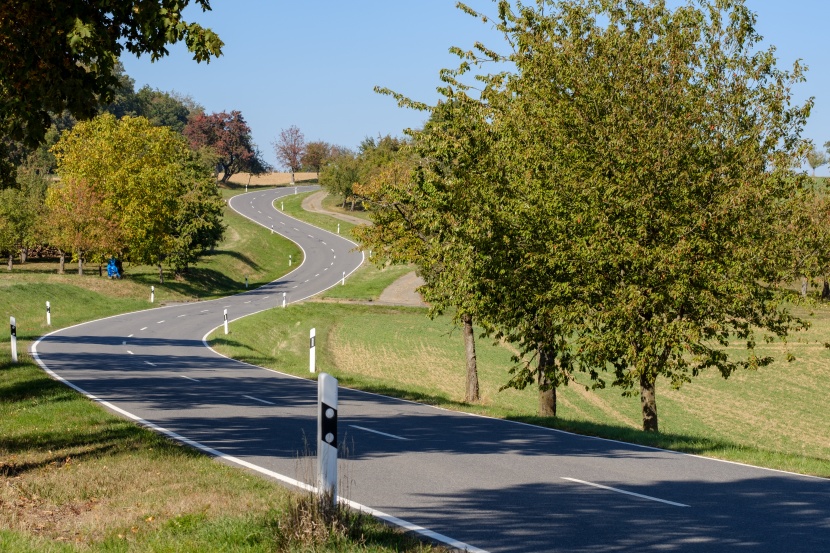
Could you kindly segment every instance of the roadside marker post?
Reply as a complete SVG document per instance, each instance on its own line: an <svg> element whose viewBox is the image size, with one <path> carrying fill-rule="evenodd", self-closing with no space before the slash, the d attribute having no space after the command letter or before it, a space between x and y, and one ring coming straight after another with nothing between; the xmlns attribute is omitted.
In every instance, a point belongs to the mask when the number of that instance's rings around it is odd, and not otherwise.
<svg viewBox="0 0 830 553"><path fill-rule="evenodd" d="M281 201L281 211L284 211L284 202Z"/></svg>
<svg viewBox="0 0 830 553"><path fill-rule="evenodd" d="M151 292L150 299L151 303L154 303L154 286L151 286Z"/></svg>
<svg viewBox="0 0 830 553"><path fill-rule="evenodd" d="M274 233L274 229L273 224L269 227L271 228L271 232L272 234Z"/></svg>
<svg viewBox="0 0 830 553"><path fill-rule="evenodd" d="M337 226L337 234L340 234L340 223L338 223Z"/></svg>
<svg viewBox="0 0 830 553"><path fill-rule="evenodd" d="M289 258L289 267L292 266L292 256L290 253Z"/></svg>
<svg viewBox="0 0 830 553"><path fill-rule="evenodd" d="M295 185L294 190L294 191L295 196L298 192L297 193L298 189Z"/></svg>
<svg viewBox="0 0 830 553"><path fill-rule="evenodd" d="M345 278L346 274L344 270L343 272L343 277L342 275L341 285L345 285Z"/></svg>
<svg viewBox="0 0 830 553"><path fill-rule="evenodd" d="M312 328L310 331L310 346L309 361L310 373L316 373L316 328Z"/></svg>
<svg viewBox="0 0 830 553"><path fill-rule="evenodd" d="M224 315L223 313L224 321L224 333L226 336L229 332L228 331L228 322L227 309L224 309Z"/></svg>
<svg viewBox="0 0 830 553"><path fill-rule="evenodd" d="M248 278L249 277L245 276L245 288L248 289Z"/></svg>
<svg viewBox="0 0 830 553"><path fill-rule="evenodd" d="M287 293L285 292L283 292L283 296L282 307L285 308L287 304Z"/></svg>
<svg viewBox="0 0 830 553"><path fill-rule="evenodd" d="M322 498L331 497L332 507L337 505L337 456L338 452L337 431L338 385L337 379L326 373L321 373L318 379L318 442L317 446L318 492Z"/></svg>
<svg viewBox="0 0 830 553"><path fill-rule="evenodd" d="M10 328L11 350L11 355L12 363L17 363L18 361L17 345L16 328L16 319L12 316L10 319Z"/></svg>
<svg viewBox="0 0 830 553"><path fill-rule="evenodd" d="M51 326L51 309L50 302L46 300L46 314L47 326Z"/></svg>

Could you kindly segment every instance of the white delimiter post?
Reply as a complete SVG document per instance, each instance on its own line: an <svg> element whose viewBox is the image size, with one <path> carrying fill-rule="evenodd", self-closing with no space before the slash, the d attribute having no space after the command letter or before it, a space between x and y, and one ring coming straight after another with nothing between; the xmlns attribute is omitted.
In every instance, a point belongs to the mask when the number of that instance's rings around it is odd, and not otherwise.
<svg viewBox="0 0 830 553"><path fill-rule="evenodd" d="M318 430L317 451L318 493L323 497L331 496L332 506L337 504L337 421L338 399L338 380L327 373L321 373L318 380Z"/></svg>
<svg viewBox="0 0 830 553"><path fill-rule="evenodd" d="M292 265L292 256L290 253L289 258L289 267L293 266Z"/></svg>
<svg viewBox="0 0 830 553"><path fill-rule="evenodd" d="M346 275L345 271L343 271L341 285L345 285L345 277Z"/></svg>
<svg viewBox="0 0 830 553"><path fill-rule="evenodd" d="M287 304L287 297L286 292L283 292L283 294L282 307L285 308Z"/></svg>
<svg viewBox="0 0 830 553"><path fill-rule="evenodd" d="M338 222L337 227L337 234L340 234L340 225Z"/></svg>
<svg viewBox="0 0 830 553"><path fill-rule="evenodd" d="M316 368L316 328L312 328L310 331L310 345L309 362L310 372L315 374Z"/></svg>
<svg viewBox="0 0 830 553"><path fill-rule="evenodd" d="M47 326L51 326L51 309L50 302L46 300L46 312Z"/></svg>
<svg viewBox="0 0 830 553"><path fill-rule="evenodd" d="M228 333L228 322L227 309L224 309L224 315L223 313L224 321L224 334L227 335Z"/></svg>
<svg viewBox="0 0 830 553"><path fill-rule="evenodd" d="M151 303L154 303L154 286L151 286L151 294L150 299Z"/></svg>
<svg viewBox="0 0 830 553"><path fill-rule="evenodd" d="M18 361L17 347L16 328L16 321L15 317L10 317L10 326L11 348L11 355L12 363L17 363Z"/></svg>

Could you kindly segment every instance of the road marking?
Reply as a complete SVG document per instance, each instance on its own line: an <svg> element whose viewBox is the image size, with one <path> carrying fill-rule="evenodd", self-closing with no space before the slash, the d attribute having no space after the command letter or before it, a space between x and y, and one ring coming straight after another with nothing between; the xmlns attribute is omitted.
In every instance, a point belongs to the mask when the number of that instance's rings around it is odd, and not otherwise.
<svg viewBox="0 0 830 553"><path fill-rule="evenodd" d="M293 231L294 230L299 232L299 229L295 227L293 227Z"/></svg>
<svg viewBox="0 0 830 553"><path fill-rule="evenodd" d="M188 316L185 314L181 315L180 315L176 318L182 318Z"/></svg>
<svg viewBox="0 0 830 553"><path fill-rule="evenodd" d="M303 282L305 283L309 282L309 279L308 279Z"/></svg>
<svg viewBox="0 0 830 553"><path fill-rule="evenodd" d="M321 275L319 273L314 275L315 277L319 277Z"/></svg>
<svg viewBox="0 0 830 553"><path fill-rule="evenodd" d="M149 327L144 327L139 330L142 331L143 331L147 329Z"/></svg>
<svg viewBox="0 0 830 553"><path fill-rule="evenodd" d="M296 285L291 288L294 289L298 287L298 285Z"/></svg>
<svg viewBox="0 0 830 553"><path fill-rule="evenodd" d="M250 299L249 301L243 302L246 304L250 304L251 303Z"/></svg>
<svg viewBox="0 0 830 553"><path fill-rule="evenodd" d="M332 249L330 250L333 252L336 250ZM336 256L335 257L336 259Z"/></svg>
<svg viewBox="0 0 830 553"><path fill-rule="evenodd" d="M333 266L334 264L334 262L331 262L330 266Z"/></svg>
<svg viewBox="0 0 830 553"><path fill-rule="evenodd" d="M207 310L202 310L201 313L205 313L210 311L206 309Z"/></svg>
<svg viewBox="0 0 830 553"><path fill-rule="evenodd" d="M281 224L285 225L285 222L281 221L280 220L280 224Z"/></svg>
<svg viewBox="0 0 830 553"><path fill-rule="evenodd" d="M160 320L162 321L158 321L157 324L161 324L165 322L165 320Z"/></svg>
<svg viewBox="0 0 830 553"><path fill-rule="evenodd" d="M135 355L134 354L132 351L128 350L127 349L127 353L131 355Z"/></svg>
<svg viewBox="0 0 830 553"><path fill-rule="evenodd" d="M360 426L354 425L349 425L350 427L380 435L388 437L399 440L409 441L409 439L403 437L382 432L374 430Z"/></svg>
<svg viewBox="0 0 830 553"><path fill-rule="evenodd" d="M145 361L145 364L147 364L151 366L155 366L157 365L153 363L148 361Z"/></svg>
<svg viewBox="0 0 830 553"><path fill-rule="evenodd" d="M269 299L270 296L266 296L262 299Z"/></svg>
<svg viewBox="0 0 830 553"><path fill-rule="evenodd" d="M268 219L272 219L272 220L274 219L270 216L268 216Z"/></svg>
<svg viewBox="0 0 830 553"><path fill-rule="evenodd" d="M328 269L328 267L324 268L324 271L327 271Z"/></svg>
<svg viewBox="0 0 830 553"><path fill-rule="evenodd" d="M223 308L229 308L232 306L230 305L227 305L223 306Z"/></svg>
<svg viewBox="0 0 830 553"><path fill-rule="evenodd" d="M680 507L689 507L689 505L670 501L650 496L632 492L616 488L568 477L559 477L565 480L582 484L623 494L637 497L670 505Z"/></svg>
<svg viewBox="0 0 830 553"><path fill-rule="evenodd" d="M187 376L181 375L179 375L180 377L191 380L195 382L199 382L200 381L193 378Z"/></svg>
<svg viewBox="0 0 830 553"><path fill-rule="evenodd" d="M270 405L274 405L276 404L265 400L263 400L252 396L244 395L243 396L243 397L259 402Z"/></svg>
<svg viewBox="0 0 830 553"><path fill-rule="evenodd" d="M321 242L323 245L327 245L326 242L321 240Z"/></svg>
<svg viewBox="0 0 830 553"><path fill-rule="evenodd" d="M133 335L135 334L132 334L128 335L128 338L135 336Z"/></svg>
<svg viewBox="0 0 830 553"><path fill-rule="evenodd" d="M262 212L260 211L256 211L260 214L262 214Z"/></svg>

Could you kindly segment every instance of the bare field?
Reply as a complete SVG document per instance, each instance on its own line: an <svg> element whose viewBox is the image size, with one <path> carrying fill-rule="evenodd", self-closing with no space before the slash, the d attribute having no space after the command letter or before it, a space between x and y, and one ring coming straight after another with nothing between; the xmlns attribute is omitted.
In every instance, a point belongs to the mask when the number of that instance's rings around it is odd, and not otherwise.
<svg viewBox="0 0 830 553"><path fill-rule="evenodd" d="M250 175L247 173L237 173L229 178L229 182L235 184L245 186L245 185L254 186L281 186L291 184L291 173L273 172L261 175ZM294 174L296 183L318 179L317 173L313 172L298 172Z"/></svg>

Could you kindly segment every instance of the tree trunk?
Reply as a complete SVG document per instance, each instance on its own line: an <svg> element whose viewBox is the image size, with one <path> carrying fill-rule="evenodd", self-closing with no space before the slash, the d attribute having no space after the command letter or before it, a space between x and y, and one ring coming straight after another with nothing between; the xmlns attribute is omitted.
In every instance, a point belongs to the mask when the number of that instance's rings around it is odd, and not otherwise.
<svg viewBox="0 0 830 553"><path fill-rule="evenodd" d="M656 403L655 386L656 375L645 370L640 374L641 403L643 422L643 430L650 432L658 432L658 419Z"/></svg>
<svg viewBox="0 0 830 553"><path fill-rule="evenodd" d="M291 185L294 185L295 183L295 176L293 168L291 170Z"/></svg>
<svg viewBox="0 0 830 553"><path fill-rule="evenodd" d="M59 274L65 274L65 252L61 250L59 250L60 257L59 268Z"/></svg>
<svg viewBox="0 0 830 553"><path fill-rule="evenodd" d="M163 269L161 264L158 264L159 276L159 278L160 284L164 284Z"/></svg>
<svg viewBox="0 0 830 553"><path fill-rule="evenodd" d="M551 363L551 357L546 348L542 347L539 351L539 363L537 372L539 411L539 415L543 417L555 417L557 408L556 388L552 384L547 374L547 370Z"/></svg>
<svg viewBox="0 0 830 553"><path fill-rule="evenodd" d="M99 261L99 268L98 266L99 272L99 277L101 277L103 276L102 269L102 265Z"/></svg>
<svg viewBox="0 0 830 553"><path fill-rule="evenodd" d="M13 269L13 253L10 252L9 254L8 261L8 271L12 271Z"/></svg>
<svg viewBox="0 0 830 553"><path fill-rule="evenodd" d="M78 275L81 276L83 275L83 260L82 256L79 255L78 260Z"/></svg>
<svg viewBox="0 0 830 553"><path fill-rule="evenodd" d="M355 207L355 203L356 199L355 196L352 196L351 202L351 206L350 211L352 211L353 212Z"/></svg>
<svg viewBox="0 0 830 553"><path fill-rule="evenodd" d="M830 282L829 284L826 278L825 278L823 282L823 286L821 295L821 299L824 300L830 299Z"/></svg>
<svg viewBox="0 0 830 553"><path fill-rule="evenodd" d="M468 404L480 400L479 389L479 383L477 373L477 365L474 333L472 323L472 316L469 314L463 314L461 318L463 325L463 334L465 347L466 361L466 391L465 400Z"/></svg>
<svg viewBox="0 0 830 553"><path fill-rule="evenodd" d="M802 277L801 292L802 297L807 297L808 280L806 277Z"/></svg>

